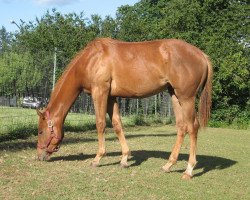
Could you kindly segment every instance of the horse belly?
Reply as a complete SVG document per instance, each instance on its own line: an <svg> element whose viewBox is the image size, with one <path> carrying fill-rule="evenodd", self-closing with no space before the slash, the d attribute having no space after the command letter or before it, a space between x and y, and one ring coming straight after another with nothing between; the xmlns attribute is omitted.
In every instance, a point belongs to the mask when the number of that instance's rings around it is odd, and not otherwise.
<svg viewBox="0 0 250 200"><path fill-rule="evenodd" d="M135 79L128 78L128 80L120 80L118 81L112 80L111 85L111 96L127 97L132 98L139 98L151 96L158 93L166 88L167 80L157 80L157 81L146 79L148 78L142 77L140 80L140 77L138 77Z"/></svg>

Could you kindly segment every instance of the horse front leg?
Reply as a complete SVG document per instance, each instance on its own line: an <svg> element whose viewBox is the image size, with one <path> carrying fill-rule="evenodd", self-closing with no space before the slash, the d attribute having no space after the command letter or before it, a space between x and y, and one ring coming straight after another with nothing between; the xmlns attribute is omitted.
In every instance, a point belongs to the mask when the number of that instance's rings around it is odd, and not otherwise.
<svg viewBox="0 0 250 200"><path fill-rule="evenodd" d="M122 127L118 104L115 97L110 97L108 101L108 109L107 111L109 115L111 122L112 120L112 125L121 145L122 151L122 156L121 161L120 163L122 167L127 168L128 166L128 165L127 161L130 154L129 148L126 141Z"/></svg>
<svg viewBox="0 0 250 200"><path fill-rule="evenodd" d="M106 125L106 119L107 105L108 93L108 89L107 89L100 87L95 87L92 92L92 96L94 104L95 111L96 117L96 125L98 136L98 150L96 156L93 161L92 160L91 166L95 167L99 166L101 158L106 154L105 141L105 136L104 136Z"/></svg>

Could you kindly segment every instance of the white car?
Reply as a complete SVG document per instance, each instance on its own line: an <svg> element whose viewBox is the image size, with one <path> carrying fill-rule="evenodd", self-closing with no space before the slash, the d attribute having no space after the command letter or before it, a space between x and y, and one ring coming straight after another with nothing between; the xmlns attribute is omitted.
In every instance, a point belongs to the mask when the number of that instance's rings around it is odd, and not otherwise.
<svg viewBox="0 0 250 200"><path fill-rule="evenodd" d="M34 98L32 97L24 97L22 104L22 107L25 108L38 108L42 106L43 104L42 100L39 99L35 97Z"/></svg>

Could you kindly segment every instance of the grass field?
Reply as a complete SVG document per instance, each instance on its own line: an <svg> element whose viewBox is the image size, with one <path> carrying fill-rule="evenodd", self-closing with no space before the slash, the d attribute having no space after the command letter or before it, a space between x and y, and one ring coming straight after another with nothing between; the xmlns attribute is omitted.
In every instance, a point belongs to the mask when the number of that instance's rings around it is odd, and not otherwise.
<svg viewBox="0 0 250 200"><path fill-rule="evenodd" d="M90 164L95 155L97 148L97 136L94 130L90 131L67 131L60 151L54 154L49 162L39 162L34 160L36 153L36 136L32 135L25 139L18 139L0 142L0 199L8 200L19 199L87 199L190 199L250 199L250 159L249 155L250 149L250 130L240 130L213 128L209 128L204 132L199 133L198 142L198 164L194 171L195 175L191 181L185 181L180 178L187 164L189 140L187 136L181 151L179 161L171 173L163 173L160 168L164 165L176 138L175 126L142 126L140 127L126 127L126 135L132 154L129 160L130 168L126 169L119 168L120 145L112 129L107 128L106 135L107 156L102 159L100 168L91 168Z"/></svg>
<svg viewBox="0 0 250 200"><path fill-rule="evenodd" d="M14 108L6 107L0 107L0 141L8 140L13 139L26 138L32 135L37 134L37 130L38 118L36 111L33 109ZM93 115L87 115L70 113L66 118L65 127L67 130L76 131L80 130L82 131L92 129L92 131L95 127L95 119Z"/></svg>
<svg viewBox="0 0 250 200"><path fill-rule="evenodd" d="M33 109L14 108L8 107L0 107L0 141L12 140L15 139L26 138L32 135L36 135L37 131L38 117L35 110ZM93 130L96 128L95 123L95 115L89 115L81 113L69 113L66 118L64 126L64 130L74 132ZM141 116L136 116L132 115L123 118L123 125L127 127L132 127L138 125L142 125L159 123L163 123L165 124L170 122L169 119L164 119L159 121L159 117L155 118L154 116L152 117L145 118ZM107 124L110 128L111 124L110 121L107 118Z"/></svg>

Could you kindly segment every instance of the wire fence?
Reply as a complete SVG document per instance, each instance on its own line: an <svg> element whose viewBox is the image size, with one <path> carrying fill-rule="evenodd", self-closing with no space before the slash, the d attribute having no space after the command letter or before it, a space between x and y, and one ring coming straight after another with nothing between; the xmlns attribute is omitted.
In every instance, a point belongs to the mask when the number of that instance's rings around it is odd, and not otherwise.
<svg viewBox="0 0 250 200"><path fill-rule="evenodd" d="M173 113L172 105L170 95L166 92L162 92L158 94L147 98L140 99L124 98L119 98L118 96L117 100L119 105L121 115L123 116L138 115L142 115L146 117L148 116L157 115L164 118L167 117L172 117ZM78 98L74 104L71 109L71 112L90 114L94 114L94 108L91 96L88 95L84 93L82 93Z"/></svg>
<svg viewBox="0 0 250 200"><path fill-rule="evenodd" d="M171 117L173 113L172 108L171 100L169 94L166 92L162 92L158 94L151 97L141 99L121 98L117 98L120 108L120 112L122 116L137 115L142 115L146 116L151 115L159 115L162 117ZM94 114L94 108L91 96L84 93L82 93L77 99L69 111L75 113ZM15 97L17 96L11 97L5 97L3 95L0 99L0 106L13 107L24 107L24 98L38 99L40 97ZM46 106L47 99L46 101L45 98L42 105ZM26 104L25 107L29 107Z"/></svg>

